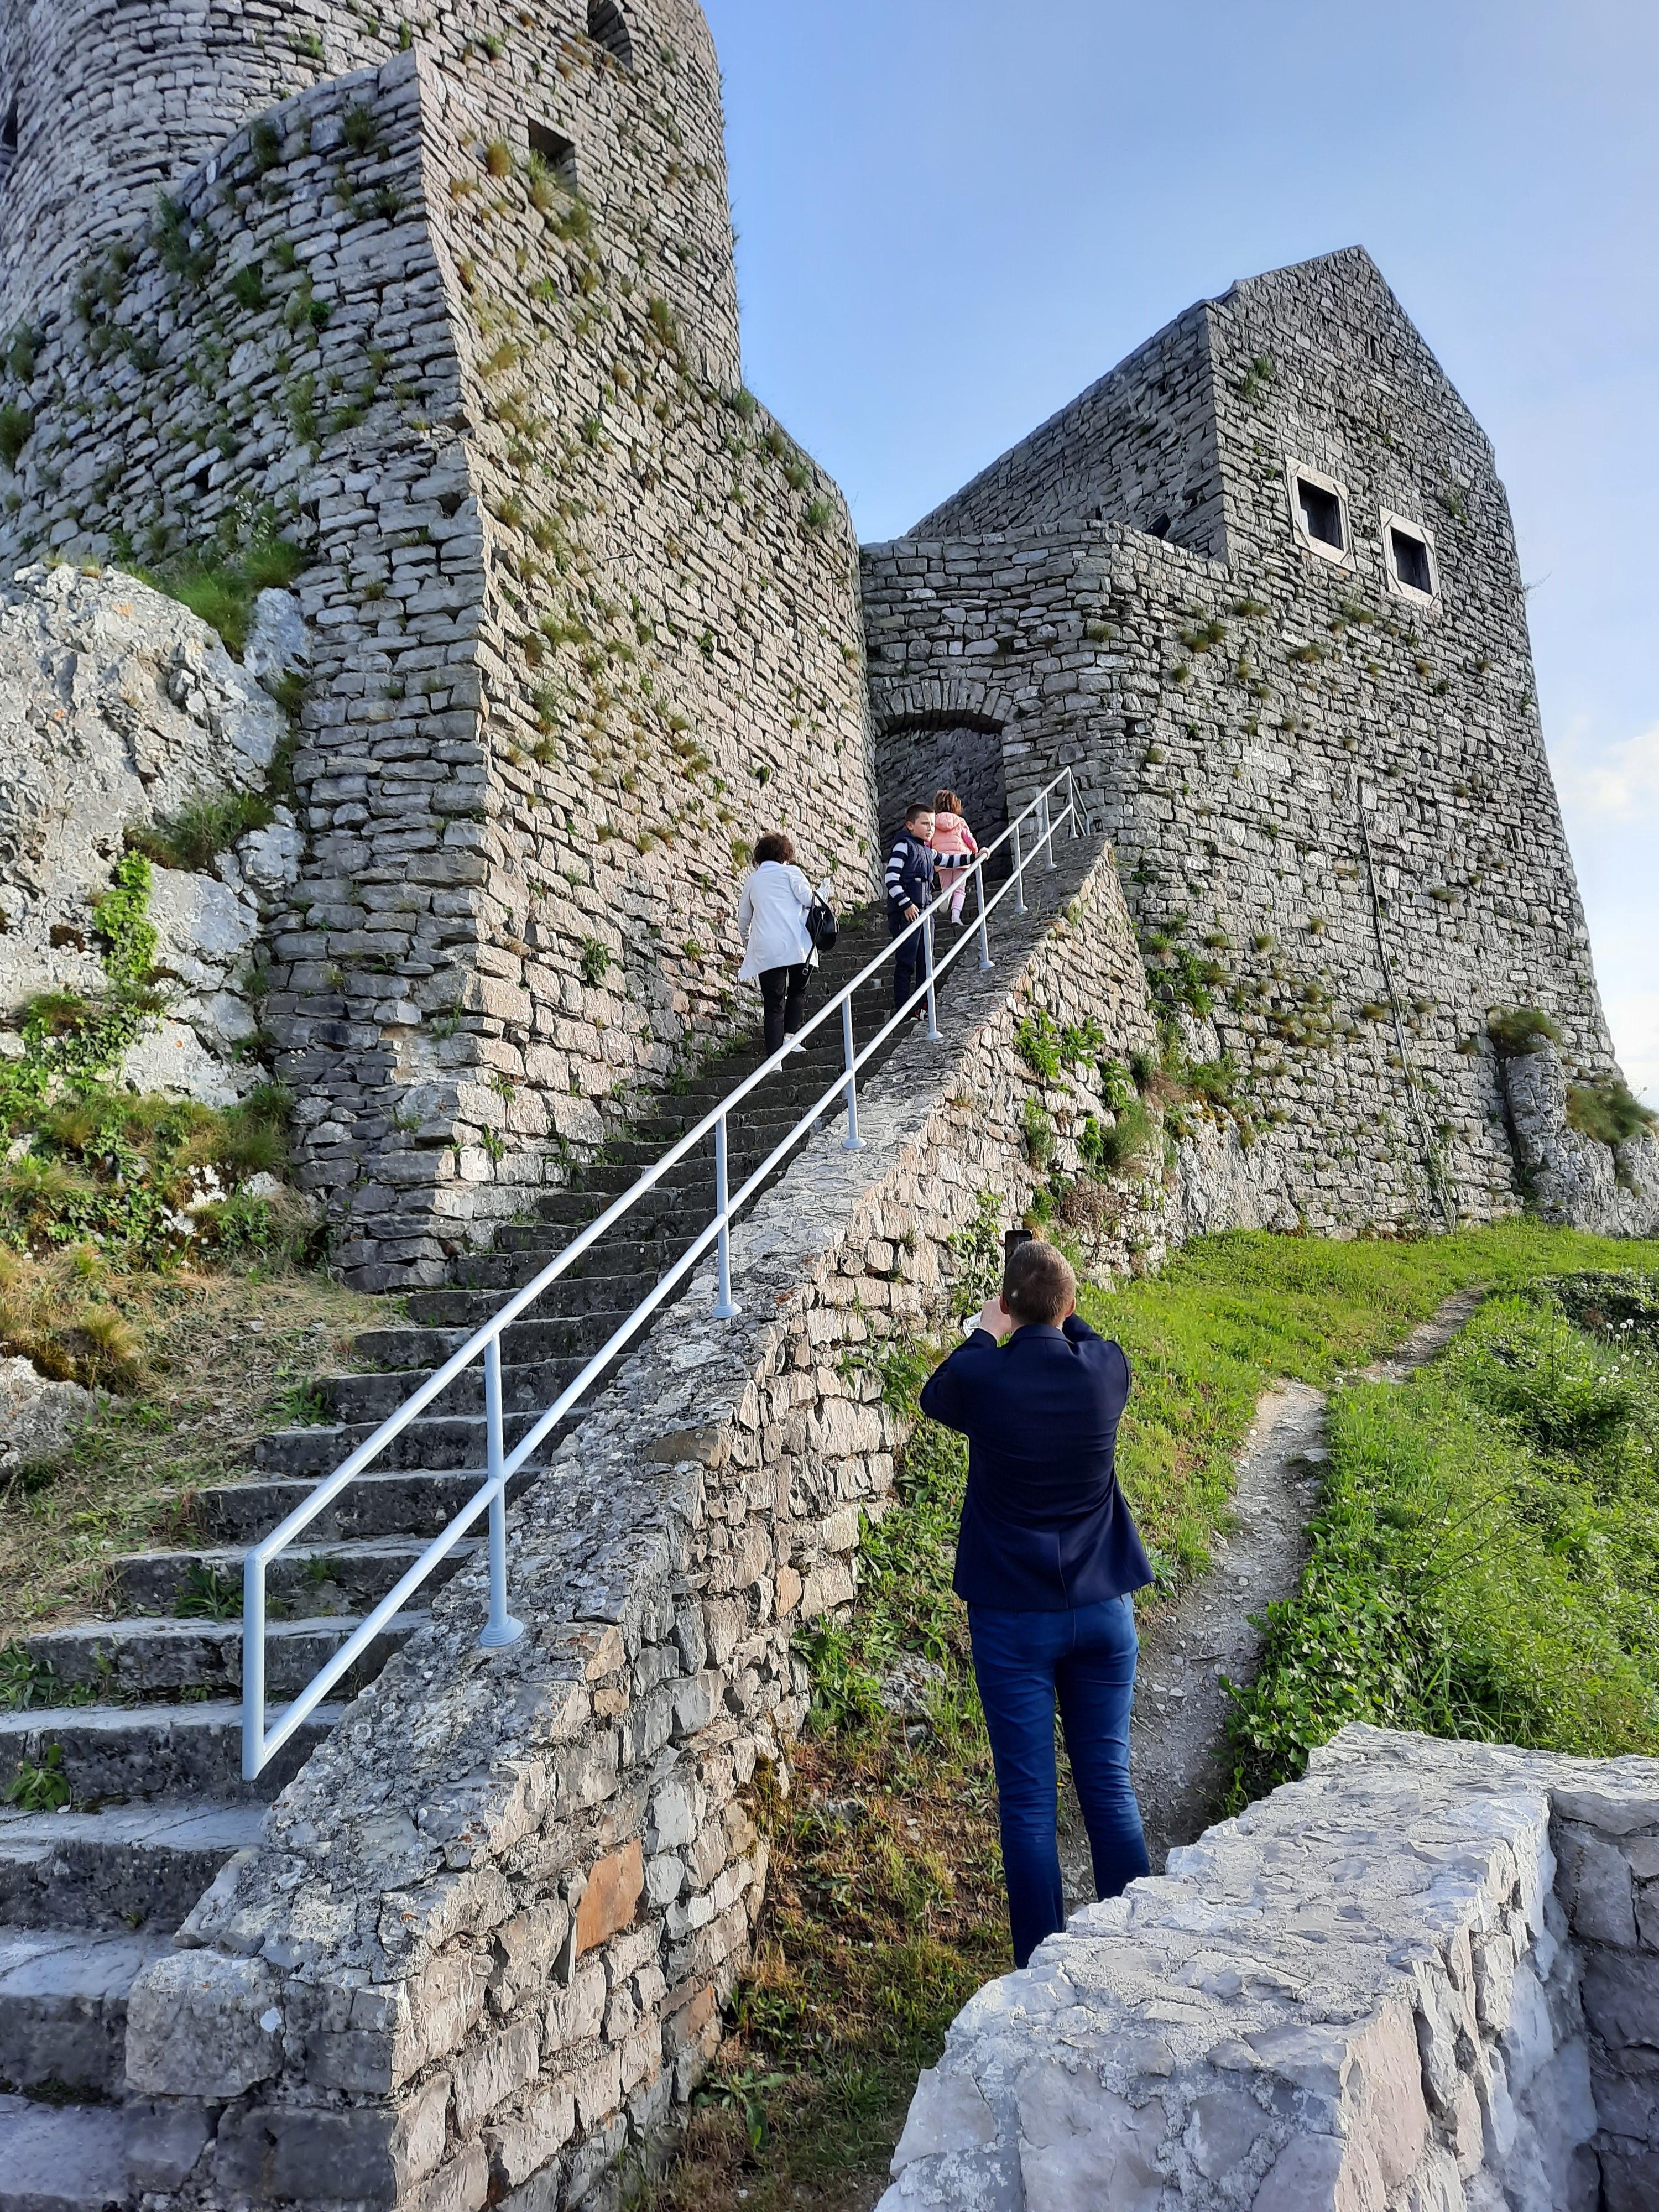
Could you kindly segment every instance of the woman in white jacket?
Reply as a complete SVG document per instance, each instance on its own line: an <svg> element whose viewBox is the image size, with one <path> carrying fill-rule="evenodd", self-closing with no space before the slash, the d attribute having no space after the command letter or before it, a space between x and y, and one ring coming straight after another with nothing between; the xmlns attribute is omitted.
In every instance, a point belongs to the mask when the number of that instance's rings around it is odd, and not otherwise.
<svg viewBox="0 0 1659 2212"><path fill-rule="evenodd" d="M799 1030L805 1017L808 984L817 957L805 924L816 894L798 865L792 840L781 831L761 836L754 848L754 866L742 893L736 917L747 946L738 980L758 980L763 1005L765 1049L770 1054Z"/></svg>

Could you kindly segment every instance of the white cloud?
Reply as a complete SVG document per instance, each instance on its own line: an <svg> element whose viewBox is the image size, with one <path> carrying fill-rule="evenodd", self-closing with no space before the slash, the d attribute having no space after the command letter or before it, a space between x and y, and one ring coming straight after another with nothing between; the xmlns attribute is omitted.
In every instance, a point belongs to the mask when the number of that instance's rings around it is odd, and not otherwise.
<svg viewBox="0 0 1659 2212"><path fill-rule="evenodd" d="M1623 741L1597 747L1576 729L1559 751L1553 764L1564 811L1571 817L1633 826L1633 818L1651 813L1659 823L1659 723Z"/></svg>

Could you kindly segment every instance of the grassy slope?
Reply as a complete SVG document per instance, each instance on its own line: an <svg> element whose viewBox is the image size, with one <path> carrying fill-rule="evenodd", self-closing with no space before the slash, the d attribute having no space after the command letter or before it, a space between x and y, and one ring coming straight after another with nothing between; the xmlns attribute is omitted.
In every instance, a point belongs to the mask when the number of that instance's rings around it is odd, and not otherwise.
<svg viewBox="0 0 1659 2212"><path fill-rule="evenodd" d="M860 1597L849 1626L818 1629L805 1647L814 1670L815 1714L796 1754L793 1795L761 1807L774 1846L769 1895L755 1970L737 1996L725 2044L681 2156L665 2180L641 2186L638 2201L665 2212L770 2212L781 2205L843 2212L874 2204L918 2069L936 2058L946 2025L975 1987L1008 1967L990 1763L967 1660L965 1624L949 1589L950 1553L963 1463L955 1438L922 1424L901 1468L902 1503L866 1546ZM1502 1290L1565 1268L1626 1267L1652 1259L1654 1249L1515 1224L1418 1243L1331 1243L1248 1233L1188 1247L1160 1276L1083 1298L1087 1318L1125 1343L1136 1366L1136 1388L1119 1448L1124 1479L1149 1541L1176 1573L1195 1571L1225 1510L1234 1460L1263 1387L1279 1376L1324 1385L1389 1349L1456 1291L1478 1284ZM887 1711L878 1692L901 1656L933 1667L907 1711ZM922 1370L898 1362L885 1375L895 1397L914 1392Z"/></svg>
<svg viewBox="0 0 1659 2212"><path fill-rule="evenodd" d="M339 1287L320 1271L279 1264L125 1273L83 1249L40 1262L9 1255L3 1307L23 1323L34 1315L68 1315L71 1326L54 1332L73 1341L75 1320L88 1294L120 1334L124 1395L106 1394L65 1462L0 1473L0 1650L27 1630L100 1610L107 1559L120 1550L187 1540L190 1492L210 1482L233 1479L249 1464L253 1440L274 1426L307 1417L305 1386L313 1374L349 1366L351 1330L386 1317L383 1309Z"/></svg>
<svg viewBox="0 0 1659 2212"><path fill-rule="evenodd" d="M1308 1750L1352 1719L1601 1756L1659 1752L1659 1254L1649 1253L1647 1288L1610 1298L1605 1280L1586 1299L1535 1292L1492 1299L1445 1357L1398 1390L1357 1386L1333 1401L1331 1468L1308 1571L1296 1599L1273 1609L1265 1667L1237 1717L1241 1794L1253 1796L1302 1771Z"/></svg>

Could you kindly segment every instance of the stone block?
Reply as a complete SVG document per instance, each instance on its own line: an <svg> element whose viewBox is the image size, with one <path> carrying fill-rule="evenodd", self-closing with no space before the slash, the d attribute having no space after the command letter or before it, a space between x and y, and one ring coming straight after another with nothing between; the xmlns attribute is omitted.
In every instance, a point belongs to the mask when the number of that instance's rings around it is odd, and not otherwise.
<svg viewBox="0 0 1659 2212"><path fill-rule="evenodd" d="M471 2136L480 2124L500 2104L536 2078L540 2065L540 2034L535 2021L520 2021L481 2043L470 2045L458 2055L453 2067L454 2125L462 2138Z"/></svg>
<svg viewBox="0 0 1659 2212"><path fill-rule="evenodd" d="M548 2165L571 2138L575 2124L574 2094L567 2083L537 2087L526 2098L520 2117L494 2123L486 2131L485 2140L496 2183L501 2189L514 2190Z"/></svg>
<svg viewBox="0 0 1659 2212"><path fill-rule="evenodd" d="M408 2198L408 2212L480 2212L488 2201L489 2188L489 2166L487 2154L481 2142L465 2145Z"/></svg>
<svg viewBox="0 0 1659 2212"><path fill-rule="evenodd" d="M569 1989L550 1993L544 2016L544 2047L550 2062L565 2051L599 2035L608 1986L605 1966L594 1959L576 1970Z"/></svg>
<svg viewBox="0 0 1659 2212"><path fill-rule="evenodd" d="M1152 2097L1139 2106L1054 2064L1039 2063L1026 2069L1016 2088L1020 2122L1020 2165L1027 2200L1049 2212L1095 2212L1104 2203L1118 2212L1157 2212L1164 2188L1157 2158L1164 2132L1165 2112L1162 2100Z"/></svg>
<svg viewBox="0 0 1659 2212"><path fill-rule="evenodd" d="M1633 1948L1638 1940L1632 1868L1625 1852L1613 1842L1577 1823L1559 1822L1554 1838L1560 1875L1558 1892L1575 1933L1583 1939Z"/></svg>
<svg viewBox="0 0 1659 2212"><path fill-rule="evenodd" d="M1581 1990L1586 2018L1625 2071L1659 2075L1659 1978L1646 1954L1613 1950L1593 1951L1585 1961Z"/></svg>
<svg viewBox="0 0 1659 2212"><path fill-rule="evenodd" d="M133 1985L127 2008L126 2071L129 2087L141 2094L162 2094L187 2098L234 2098L281 2070L283 2018L280 1984L263 1961L204 1948L173 1952L149 1966Z"/></svg>
<svg viewBox="0 0 1659 2212"><path fill-rule="evenodd" d="M946 2152L991 2145L997 2138L996 2121L977 2083L966 2073L931 2069L922 2071L899 2142L893 2154L890 2170L896 2177L916 2159L934 2157ZM713 1992L705 1992L712 2005Z"/></svg>
<svg viewBox="0 0 1659 2212"><path fill-rule="evenodd" d="M643 1844L636 1838L619 1851L603 1858L592 1868L574 1919L578 1955L596 1947L632 1923L644 1886Z"/></svg>
<svg viewBox="0 0 1659 2212"><path fill-rule="evenodd" d="M212 2126L206 2106L192 2100L130 2100L124 2111L126 2166L132 2186L140 2191L170 2192L180 2188L191 2175L211 2138Z"/></svg>

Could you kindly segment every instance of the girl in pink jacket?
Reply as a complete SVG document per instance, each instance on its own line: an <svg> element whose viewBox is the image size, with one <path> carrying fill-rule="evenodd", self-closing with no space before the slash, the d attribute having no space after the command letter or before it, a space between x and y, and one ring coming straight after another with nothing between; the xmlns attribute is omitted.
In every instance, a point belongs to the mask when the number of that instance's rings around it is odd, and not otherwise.
<svg viewBox="0 0 1659 2212"><path fill-rule="evenodd" d="M936 794L934 805L934 826L931 844L941 879L941 891L954 880L950 908L951 921L957 927L962 926L969 862L978 849L976 841L962 814L960 797L950 789L941 788Z"/></svg>

